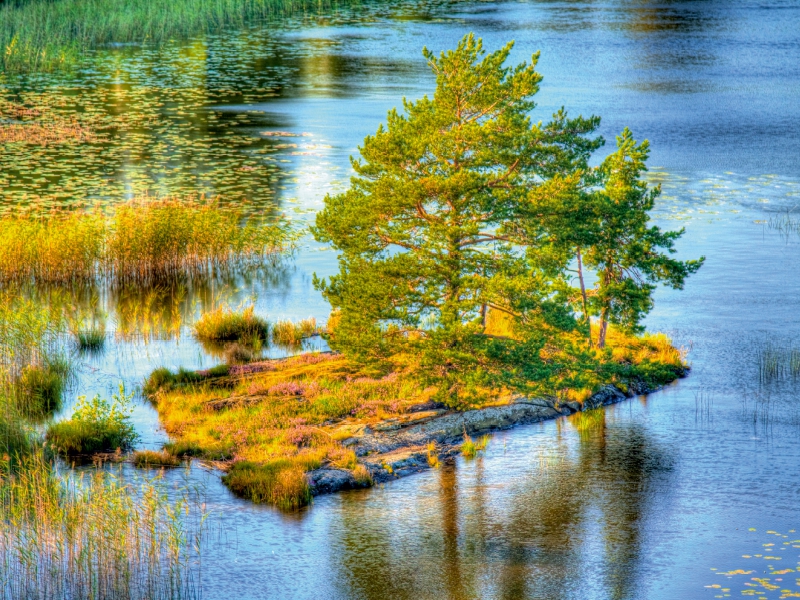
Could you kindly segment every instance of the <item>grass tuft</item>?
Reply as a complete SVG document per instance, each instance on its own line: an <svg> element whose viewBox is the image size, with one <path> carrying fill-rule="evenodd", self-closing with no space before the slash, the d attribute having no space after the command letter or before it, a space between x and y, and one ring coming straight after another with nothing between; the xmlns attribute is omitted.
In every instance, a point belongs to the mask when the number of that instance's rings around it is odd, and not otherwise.
<svg viewBox="0 0 800 600"><path fill-rule="evenodd" d="M249 307L240 312L236 312L228 307L224 306L203 314L194 327L196 336L201 340L214 341L232 341L253 338L266 340L269 332L269 325L266 320L254 314L254 307Z"/></svg>
<svg viewBox="0 0 800 600"><path fill-rule="evenodd" d="M179 466L181 461L174 455L164 450L160 451L143 450L134 452L133 457L133 465L139 468L150 468L173 467Z"/></svg>
<svg viewBox="0 0 800 600"><path fill-rule="evenodd" d="M269 503L285 510L292 510L307 505L311 500L311 493L309 484L305 474L305 469L289 460L278 460L263 464L258 464L248 461L238 461L234 463L229 471L223 478L226 485L236 494L257 503Z"/></svg>

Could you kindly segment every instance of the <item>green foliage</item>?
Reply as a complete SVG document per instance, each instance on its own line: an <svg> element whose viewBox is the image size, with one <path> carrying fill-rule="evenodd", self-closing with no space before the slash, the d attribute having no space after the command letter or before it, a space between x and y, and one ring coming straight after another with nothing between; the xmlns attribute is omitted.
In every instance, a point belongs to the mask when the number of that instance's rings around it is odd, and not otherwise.
<svg viewBox="0 0 800 600"><path fill-rule="evenodd" d="M84 396L80 397L71 419L53 424L48 427L46 438L49 445L58 452L67 455L91 454L102 452L112 452L118 449L125 451L133 447L139 437L130 421L132 394L126 396L124 386L120 385L119 393L113 395L113 402L103 399L98 395L89 400Z"/></svg>
<svg viewBox="0 0 800 600"><path fill-rule="evenodd" d="M598 345L604 347L607 323L618 324L628 331L641 332L640 321L653 307L652 295L657 283L662 282L676 289L681 289L687 277L701 267L704 259L681 261L668 257L675 252L674 243L683 234L683 230L666 232L648 224L649 214L660 191L660 187L650 189L640 177L645 170L650 147L647 141L637 144L627 127L617 139L617 151L604 160L597 173L602 189L593 192L589 198L589 208L593 213L584 229L588 233L589 241L585 255L585 266L596 269L598 276L597 292L591 296L591 304L600 315L601 327Z"/></svg>
<svg viewBox="0 0 800 600"><path fill-rule="evenodd" d="M605 278L591 300L606 320L634 328L650 306L651 282L662 281L677 287L700 263L670 261L658 249L670 251L681 232L664 233L646 225L654 196L638 178L647 154L624 133L619 150L596 169L588 166L590 155L604 143L593 135L600 118L569 118L562 108L548 123L532 123L530 116L541 77L534 69L539 55L515 67L504 66L513 44L487 55L471 33L455 49L437 56L425 49L424 54L437 79L434 97L403 102L403 112L389 111L386 125L364 140L349 191L328 197L312 231L319 241L332 244L339 252L340 272L327 280L314 280L336 312L336 324L329 334L330 345L362 360L401 362L415 368L425 383L438 387L436 398L456 407L465 407L489 397L498 387L534 393L568 377L582 348L575 342L587 329L590 306L584 299L582 318L577 314L570 265L580 247L586 247L587 263ZM510 335L492 335L487 332L487 312L501 312L510 316ZM578 360L594 363L602 357L588 354Z"/></svg>
<svg viewBox="0 0 800 600"><path fill-rule="evenodd" d="M37 418L49 415L61 408L62 395L71 370L69 362L60 357L41 365L32 365L25 367L16 383L17 404L27 417Z"/></svg>

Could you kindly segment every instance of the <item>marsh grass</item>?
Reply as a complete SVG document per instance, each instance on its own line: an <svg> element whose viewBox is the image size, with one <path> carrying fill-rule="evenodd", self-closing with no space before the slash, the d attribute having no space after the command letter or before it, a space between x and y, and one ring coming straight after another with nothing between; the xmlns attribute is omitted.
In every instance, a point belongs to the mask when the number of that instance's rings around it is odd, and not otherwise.
<svg viewBox="0 0 800 600"><path fill-rule="evenodd" d="M95 353L99 352L104 348L106 337L105 326L100 324L75 332L74 338L79 351L87 353Z"/></svg>
<svg viewBox="0 0 800 600"><path fill-rule="evenodd" d="M60 407L63 393L72 380L72 364L65 350L66 323L62 312L40 305L33 301L5 291L0 293L0 399L22 416L37 420L47 416Z"/></svg>
<svg viewBox="0 0 800 600"><path fill-rule="evenodd" d="M190 492L181 492L172 500L159 490L156 480L145 481L140 485L125 485L112 473L100 469L88 474L57 473L39 452L24 460L11 476L0 482L0 586L0 596L6 598L57 598L61 599L96 598L136 600L155 599L186 599L199 597L195 569L200 557L205 517Z"/></svg>
<svg viewBox="0 0 800 600"><path fill-rule="evenodd" d="M274 343L285 346L299 346L303 340L312 336L317 335L322 332L322 328L317 325L316 321L313 317L295 322L286 320L276 322L272 327L272 339Z"/></svg>
<svg viewBox="0 0 800 600"><path fill-rule="evenodd" d="M126 451L132 448L138 439L138 435L130 421L130 405L133 395L126 395L124 387L120 386L119 391L110 402L97 396L89 400L84 396L79 398L71 419L51 424L47 429L46 440L49 446L57 452L66 456L85 455L105 452Z"/></svg>
<svg viewBox="0 0 800 600"><path fill-rule="evenodd" d="M757 357L758 381L762 385L788 380L797 380L800 376L800 349L792 347L782 347L767 343L757 347Z"/></svg>
<svg viewBox="0 0 800 600"><path fill-rule="evenodd" d="M239 461L233 464L230 470L223 477L223 482L236 494L257 503L266 503L274 505L284 510L293 510L308 504L311 499L311 491L306 475L306 469L290 460L280 459L265 463L258 464L248 461Z"/></svg>
<svg viewBox="0 0 800 600"><path fill-rule="evenodd" d="M149 43L158 45L173 40L229 28L239 28L261 20L318 10L333 3L308 0L124 0L60 0L56 2L45 0L8 0L0 6L0 70L23 71L52 70L76 64L89 49L111 43Z"/></svg>
<svg viewBox="0 0 800 600"><path fill-rule="evenodd" d="M199 340L218 341L232 341L252 339L267 340L269 333L269 325L266 320L254 314L254 307L249 307L241 311L236 311L226 306L221 306L214 310L204 313L194 325L195 334Z"/></svg>
<svg viewBox="0 0 800 600"><path fill-rule="evenodd" d="M103 280L118 284L150 285L188 275L208 275L224 270L254 266L275 261L291 247L293 234L285 223L264 224L245 219L240 209L194 198L172 198L156 199L144 197L119 205L110 216L99 212L75 212L53 211L44 214L29 212L0 216L0 283L68 283Z"/></svg>
<svg viewBox="0 0 800 600"><path fill-rule="evenodd" d="M144 450L134 452L132 458L134 466L138 468L152 468L175 467L179 466L181 462L179 458L164 450L160 451Z"/></svg>
<svg viewBox="0 0 800 600"><path fill-rule="evenodd" d="M461 445L461 453L465 458L470 459L474 458L477 454L478 449L477 446L471 437L465 432L463 436L463 441Z"/></svg>

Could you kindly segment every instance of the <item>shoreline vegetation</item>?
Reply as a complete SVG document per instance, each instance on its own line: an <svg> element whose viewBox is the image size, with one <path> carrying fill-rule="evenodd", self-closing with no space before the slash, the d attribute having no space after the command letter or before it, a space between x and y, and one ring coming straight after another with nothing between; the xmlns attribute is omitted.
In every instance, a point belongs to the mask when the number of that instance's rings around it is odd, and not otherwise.
<svg viewBox="0 0 800 600"><path fill-rule="evenodd" d="M98 281L144 285L171 278L208 274L224 269L241 268L276 260L291 251L295 235L286 221L259 223L244 217L240 209L194 198L153 198L143 197L115 206L110 213L77 211L23 212L0 216L0 284L54 283L59 284Z"/></svg>
<svg viewBox="0 0 800 600"><path fill-rule="evenodd" d="M342 2L323 0L63 0L55 2L47 0L8 0L0 6L0 72L22 72L51 71L77 65L88 50L115 44L151 44L160 45L173 40L184 40L200 34L213 33L228 29L243 28L258 22L333 8Z"/></svg>
<svg viewBox="0 0 800 600"><path fill-rule="evenodd" d="M664 334L632 336L610 328L608 348L594 351L595 376L581 389L565 388L533 398L520 396L509 389L486 390L485 400L456 410L433 400L437 388L424 385L413 370L376 368L335 353L308 353L289 358L175 374L163 369L156 370L143 387L172 441L163 449L175 458L192 457L210 461L225 471L223 481L234 493L255 502L268 503L290 511L311 502L312 495L350 487L365 487L395 477L399 469L391 464L413 465L412 472L448 459L461 447L462 430L458 427L447 435L436 434L426 439L417 436L393 446L387 439L420 424L494 408L511 414L475 426L459 421L469 435L594 408L611 385L619 396L655 390L688 373L682 354ZM375 435L369 444L356 442L366 434ZM540 408L516 410L533 403ZM388 454L380 452L382 445L392 451Z"/></svg>

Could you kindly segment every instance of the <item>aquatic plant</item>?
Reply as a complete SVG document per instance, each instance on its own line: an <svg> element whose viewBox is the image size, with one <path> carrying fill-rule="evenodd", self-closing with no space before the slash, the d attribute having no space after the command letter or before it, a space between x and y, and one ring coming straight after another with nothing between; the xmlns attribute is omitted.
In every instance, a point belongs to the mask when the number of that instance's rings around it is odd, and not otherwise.
<svg viewBox="0 0 800 600"><path fill-rule="evenodd" d="M231 340L241 340L254 337L263 340L268 340L269 325L266 320L254 314L254 307L249 307L239 312L235 311L227 306L221 306L214 310L204 313L194 325L195 335L202 340L220 341Z"/></svg>
<svg viewBox="0 0 800 600"><path fill-rule="evenodd" d="M83 352L97 352L103 349L106 340L105 327L101 325L98 325L93 327L76 332L75 335L76 344L79 350Z"/></svg>
<svg viewBox="0 0 800 600"><path fill-rule="evenodd" d="M64 283L102 279L115 283L150 284L182 276L208 274L224 269L249 267L276 258L289 248L294 235L284 223L263 224L248 220L244 224L241 210L191 198L170 198L156 199L143 197L120 205L108 216L99 212L55 211L40 213L27 212L0 216L0 282L49 282Z"/></svg>
<svg viewBox="0 0 800 600"><path fill-rule="evenodd" d="M239 28L258 21L326 7L330 3L306 0L127 0L123 3L112 0L61 0L55 3L44 0L9 0L0 6L0 70L19 71L53 70L75 64L90 48L111 43L147 43L162 44L170 40L183 39L199 34L218 31L225 28Z"/></svg>
<svg viewBox="0 0 800 600"><path fill-rule="evenodd" d="M180 465L180 460L171 453L164 450L160 451L146 450L141 450L133 453L133 465L139 468L150 468L173 467Z"/></svg>
<svg viewBox="0 0 800 600"><path fill-rule="evenodd" d="M272 325L272 339L275 343L286 346L298 346L304 339L320 333L322 330L317 324L315 319L312 317L295 323L287 320L279 321Z"/></svg>
<svg viewBox="0 0 800 600"><path fill-rule="evenodd" d="M80 397L70 420L61 421L50 425L47 430L46 441L55 451L68 456L72 455L91 454L119 450L126 451L133 447L139 437L130 420L132 394L126 396L124 386L120 385L119 393L113 395L112 403L96 395L90 401L84 396Z"/></svg>
<svg viewBox="0 0 800 600"><path fill-rule="evenodd" d="M60 409L64 390L71 371L71 365L62 356L39 365L29 365L23 369L14 386L14 396L21 411L30 418L39 418L51 414Z"/></svg>
<svg viewBox="0 0 800 600"><path fill-rule="evenodd" d="M0 591L2 598L57 598L61 599L98 598L137 600L164 598L181 600L199 597L196 568L199 563L204 529L205 515L197 500L187 491L179 491L172 500L162 491L156 480L126 485L114 474L101 469L85 475L72 472L57 472L39 452L22 462L0 485Z"/></svg>
<svg viewBox="0 0 800 600"><path fill-rule="evenodd" d="M266 463L258 464L248 461L239 461L234 463L228 472L223 477L223 482L235 493L257 503L269 503L285 510L292 510L308 504L312 498L309 484L305 474L306 469L285 459L280 459Z"/></svg>
<svg viewBox="0 0 800 600"><path fill-rule="evenodd" d="M470 436L465 432L463 436L463 441L461 445L461 452L464 457L468 459L474 458L476 455L478 450L476 445Z"/></svg>

